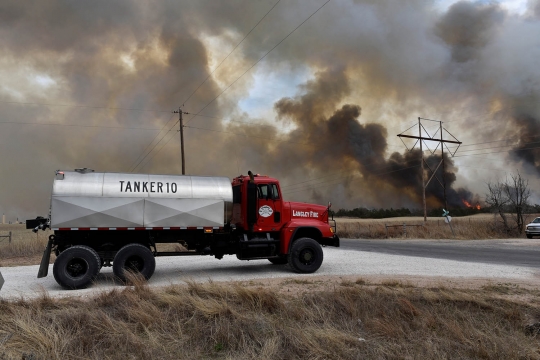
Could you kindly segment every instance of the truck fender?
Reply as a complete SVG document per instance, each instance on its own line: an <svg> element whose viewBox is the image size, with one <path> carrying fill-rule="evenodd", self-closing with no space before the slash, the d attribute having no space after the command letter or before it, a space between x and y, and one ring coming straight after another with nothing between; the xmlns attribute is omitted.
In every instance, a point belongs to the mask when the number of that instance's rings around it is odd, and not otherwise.
<svg viewBox="0 0 540 360"><path fill-rule="evenodd" d="M282 245L281 250L283 254L288 254L290 251L295 238L302 237L310 237L319 242L322 237L322 232L318 228L311 226L302 226L294 229L290 237L287 238L283 237L283 241ZM310 234L298 234L299 232L303 232L307 230ZM315 236L312 235L315 234Z"/></svg>

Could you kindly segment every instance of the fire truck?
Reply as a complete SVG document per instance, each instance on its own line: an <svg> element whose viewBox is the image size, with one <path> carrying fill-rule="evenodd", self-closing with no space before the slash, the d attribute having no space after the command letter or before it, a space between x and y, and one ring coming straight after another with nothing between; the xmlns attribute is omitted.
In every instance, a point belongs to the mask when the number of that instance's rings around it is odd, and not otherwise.
<svg viewBox="0 0 540 360"><path fill-rule="evenodd" d="M47 277L51 253L57 254L53 267L53 275L58 284L67 289L81 289L91 284L103 266L110 267L117 278L125 282L129 271L149 280L155 269L155 256L192 256L211 255L220 260L226 255L236 255L239 260L267 259L272 265L287 264L294 271L300 273L313 273L319 269L323 260L322 246L340 247L340 240L336 233L336 222L329 219L330 203L326 206L296 202L284 201L278 179L251 173L235 177L232 181L224 177L183 176L143 174L99 173L85 168L72 171L57 171L53 183L49 216L27 220L26 227L35 231L49 228L55 233L49 237L38 272L38 278ZM183 251L158 251L156 244L179 243Z"/></svg>

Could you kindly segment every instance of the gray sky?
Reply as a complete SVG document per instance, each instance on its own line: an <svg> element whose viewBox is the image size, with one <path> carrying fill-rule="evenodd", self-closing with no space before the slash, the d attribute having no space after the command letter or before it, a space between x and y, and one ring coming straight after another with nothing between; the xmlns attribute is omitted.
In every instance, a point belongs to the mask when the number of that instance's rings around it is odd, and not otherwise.
<svg viewBox="0 0 540 360"><path fill-rule="evenodd" d="M332 0L311 16L327 0L247 1L114 1L81 2L44 0L33 4L4 0L0 4L0 210L10 220L46 215L54 170L87 167L100 171L178 174L180 170L177 117L170 112L184 103L184 110L201 116L185 115L187 174L233 176L250 170L280 178L287 199L323 203L332 200L336 207L420 207L418 153L408 153L396 135L414 124L418 116L442 120L445 128L463 142L446 173L452 205L460 206L461 200L478 201L485 191L485 182L507 176L510 172L521 171L529 180L538 203L540 153L537 147L540 127L540 3L536 1L469 2L414 0L398 1ZM440 206L441 194L436 187L429 189L428 205Z"/></svg>

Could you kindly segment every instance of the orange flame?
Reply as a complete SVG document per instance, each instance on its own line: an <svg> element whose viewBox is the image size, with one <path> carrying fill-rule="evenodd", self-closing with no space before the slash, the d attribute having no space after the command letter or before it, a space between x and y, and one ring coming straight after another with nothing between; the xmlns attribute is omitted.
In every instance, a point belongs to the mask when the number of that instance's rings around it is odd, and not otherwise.
<svg viewBox="0 0 540 360"><path fill-rule="evenodd" d="M482 207L478 204L474 205L474 206L472 205L467 201L463 199L462 200L463 204L468 208L475 208L476 210L480 210L481 208Z"/></svg>

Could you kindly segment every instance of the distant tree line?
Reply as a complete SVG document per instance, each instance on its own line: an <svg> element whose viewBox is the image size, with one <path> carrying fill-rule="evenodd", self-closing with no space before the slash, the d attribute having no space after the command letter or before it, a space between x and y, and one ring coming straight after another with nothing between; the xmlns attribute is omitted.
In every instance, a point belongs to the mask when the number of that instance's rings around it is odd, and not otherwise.
<svg viewBox="0 0 540 360"><path fill-rule="evenodd" d="M386 209L370 209L359 207L351 210L343 209L339 209L335 214L335 216L340 217L345 217L368 218L383 218L394 217L413 216L412 212L407 208L393 209L394 208Z"/></svg>
<svg viewBox="0 0 540 360"><path fill-rule="evenodd" d="M485 206L476 206L453 208L449 208L449 215L453 217L467 216L482 213L491 213L498 214L501 228L510 233L522 233L526 224L531 219L531 214L540 213L540 204L529 204L531 193L528 182L518 171L516 174L512 174L504 180L492 181L486 183L487 189L484 199ZM423 216L423 209L394 208L386 209L370 209L362 207L358 207L351 210L345 209L340 209L336 212L331 211L331 214L338 217L371 218L375 219L382 218L414 216ZM440 217L443 213L443 207L428 209L428 216L433 217Z"/></svg>
<svg viewBox="0 0 540 360"><path fill-rule="evenodd" d="M340 209L332 214L337 217L371 218L375 219L396 217L417 216L423 216L423 209L394 208L386 209L381 208L379 209L370 209L362 207L358 207L351 210L345 209ZM491 212L491 208L486 207L484 208L478 209L474 207L467 207L465 208L453 208L449 209L450 213L450 216L454 217L466 216L481 213L487 213ZM441 217L444 209L441 207L428 210L428 216L433 217ZM538 205L540 211L540 204L539 206Z"/></svg>

